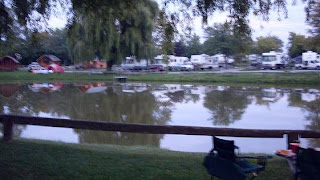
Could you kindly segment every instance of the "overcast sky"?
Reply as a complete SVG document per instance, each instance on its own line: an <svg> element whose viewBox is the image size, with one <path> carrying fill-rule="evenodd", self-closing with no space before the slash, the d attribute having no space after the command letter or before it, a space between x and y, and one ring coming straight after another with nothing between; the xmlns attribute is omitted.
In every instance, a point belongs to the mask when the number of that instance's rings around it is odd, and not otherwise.
<svg viewBox="0 0 320 180"><path fill-rule="evenodd" d="M276 11L271 11L269 21L264 21L260 18L252 15L251 14L249 18L250 22L250 26L253 30L252 36L255 41L257 37L262 36L274 35L279 37L284 43L284 47L283 49L285 52L287 48L286 48L288 41L289 32L293 32L304 35L308 36L308 29L310 28L305 22L306 17L304 9L305 5L298 1L295 6L287 5L288 13L288 17L286 20L281 13L281 21L278 20L278 15ZM54 28L64 28L67 22L65 16L56 17L52 16L48 22L49 27ZM225 22L227 15L226 13L216 12L213 16L208 19L208 25L210 26L217 22L221 23ZM202 21L200 17L194 19L194 29L196 33L201 37L203 37L203 30Z"/></svg>

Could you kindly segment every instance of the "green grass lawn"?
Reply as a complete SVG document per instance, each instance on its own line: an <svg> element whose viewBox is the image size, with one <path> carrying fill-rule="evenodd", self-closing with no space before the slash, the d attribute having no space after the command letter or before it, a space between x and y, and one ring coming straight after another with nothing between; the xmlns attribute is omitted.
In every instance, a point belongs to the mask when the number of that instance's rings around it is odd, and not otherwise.
<svg viewBox="0 0 320 180"><path fill-rule="evenodd" d="M211 73L199 74L195 73L177 74L144 74L132 75L134 74L126 75L129 82L156 82L199 83L231 83L252 84L261 85L265 84L282 85L290 85L294 84L318 86L320 85L320 72L308 72L304 73ZM113 81L115 76L118 76L118 74L101 74L79 73L50 74L45 75L43 74L35 74L25 71L18 71L14 72L0 72L0 83L14 83L37 82L51 82L55 81L64 82L96 81Z"/></svg>
<svg viewBox="0 0 320 180"><path fill-rule="evenodd" d="M133 146L95 145L82 144L82 145L53 142L34 140L19 139L8 143L0 143L0 179L46 179L50 178L59 179L74 179L78 178L85 179L92 178L105 179L198 179L210 179L202 163L205 153L190 153L170 151L151 147ZM291 177L288 165L283 158L275 157L269 161L266 170L261 173L257 179L287 179Z"/></svg>

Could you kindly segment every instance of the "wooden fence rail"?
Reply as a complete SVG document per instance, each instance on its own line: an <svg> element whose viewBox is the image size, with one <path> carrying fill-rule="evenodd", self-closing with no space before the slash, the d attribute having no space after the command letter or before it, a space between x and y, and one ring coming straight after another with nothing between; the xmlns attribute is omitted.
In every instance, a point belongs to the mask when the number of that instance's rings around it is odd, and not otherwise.
<svg viewBox="0 0 320 180"><path fill-rule="evenodd" d="M3 130L3 141L9 141L12 139L13 129L13 124L30 125L35 125L55 127L59 127L81 129L93 130L110 131L114 131L135 133L156 134L169 134L192 135L215 136L243 137L266 138L283 138L284 135L287 135L287 142L289 143L298 138L298 137L305 138L320 138L320 131L298 130L275 130L253 129L220 128L207 127L189 126L178 126L158 125L136 124L131 124L117 123L97 121L89 121L69 119L50 118L36 117L18 116L8 115L0 115L0 123L3 123L4 127Z"/></svg>

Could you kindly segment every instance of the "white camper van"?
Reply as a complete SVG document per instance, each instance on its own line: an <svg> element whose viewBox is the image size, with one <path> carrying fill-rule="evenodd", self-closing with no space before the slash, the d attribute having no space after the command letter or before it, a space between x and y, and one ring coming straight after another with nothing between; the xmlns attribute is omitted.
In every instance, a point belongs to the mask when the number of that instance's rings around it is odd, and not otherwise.
<svg viewBox="0 0 320 180"><path fill-rule="evenodd" d="M320 63L318 59L319 59L319 55L317 53L310 51L306 51L308 52L302 53L302 61L301 65L299 62L299 64L295 64L295 67L299 69L320 69Z"/></svg>
<svg viewBox="0 0 320 180"><path fill-rule="evenodd" d="M230 58L229 58L224 54L217 54L211 57L213 58L213 59L218 62L219 67L227 67L227 65L231 65L234 64L234 59Z"/></svg>
<svg viewBox="0 0 320 180"><path fill-rule="evenodd" d="M261 57L259 55L255 54L251 54L247 56L251 66L259 66L261 63Z"/></svg>
<svg viewBox="0 0 320 180"><path fill-rule="evenodd" d="M200 69L202 70L207 69L211 69L218 68L218 63L215 59L210 56L205 54L200 54L202 55L191 55L191 59L190 57L191 62L195 67L196 69Z"/></svg>
<svg viewBox="0 0 320 180"><path fill-rule="evenodd" d="M262 53L262 65L261 69L267 69L267 68L271 69L275 69L284 68L286 63L286 56L282 53L277 52L273 51L271 51L267 53Z"/></svg>

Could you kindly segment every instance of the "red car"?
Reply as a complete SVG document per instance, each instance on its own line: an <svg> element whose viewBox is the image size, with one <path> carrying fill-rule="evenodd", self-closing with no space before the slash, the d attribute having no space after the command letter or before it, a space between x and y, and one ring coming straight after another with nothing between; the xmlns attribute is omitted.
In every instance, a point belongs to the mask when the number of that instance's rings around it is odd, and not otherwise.
<svg viewBox="0 0 320 180"><path fill-rule="evenodd" d="M164 67L161 65L150 65L149 67L148 65L148 70L153 71L164 71Z"/></svg>

